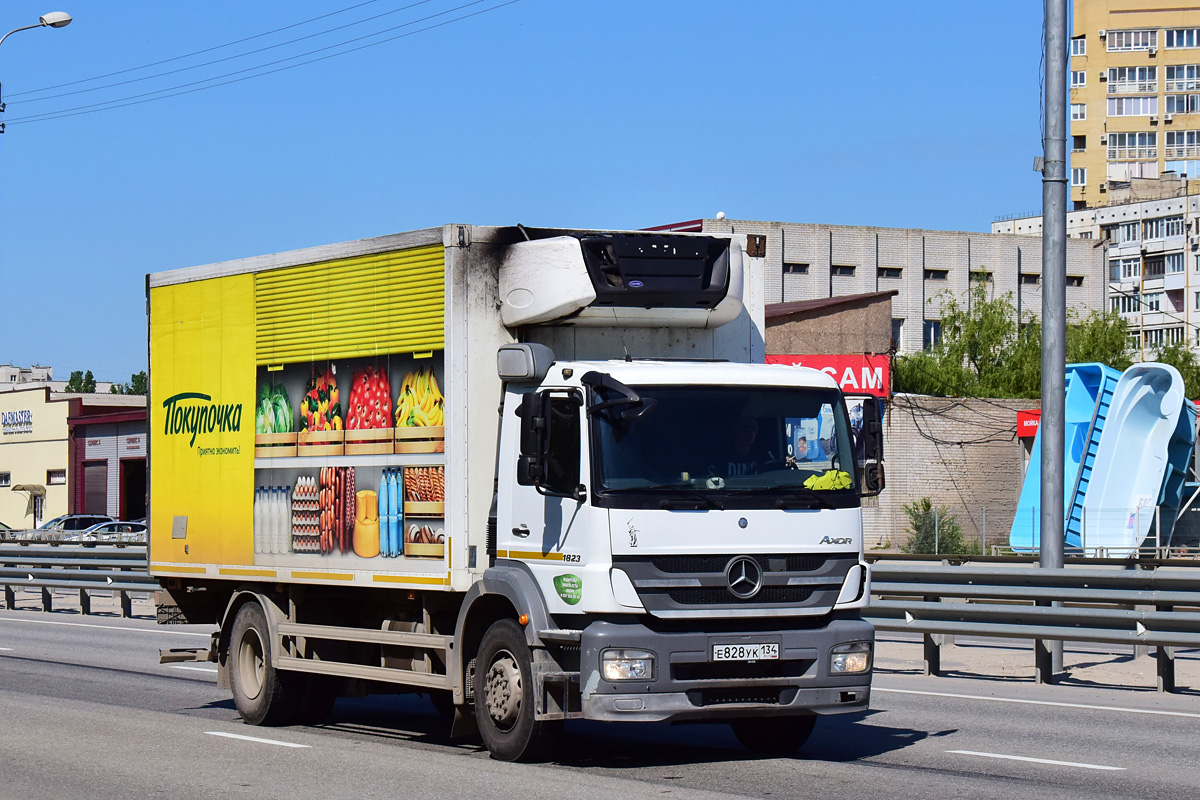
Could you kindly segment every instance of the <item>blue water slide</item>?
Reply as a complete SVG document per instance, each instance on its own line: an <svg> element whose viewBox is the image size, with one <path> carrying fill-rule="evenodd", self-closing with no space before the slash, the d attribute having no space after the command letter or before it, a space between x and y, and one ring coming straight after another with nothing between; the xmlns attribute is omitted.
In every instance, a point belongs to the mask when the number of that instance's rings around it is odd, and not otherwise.
<svg viewBox="0 0 1200 800"><path fill-rule="evenodd" d="M1163 508L1159 538L1161 545L1173 545L1173 535L1176 519L1185 495L1185 484L1196 441L1197 408L1191 400L1184 400L1175 431L1168 444L1167 468L1158 504Z"/></svg>
<svg viewBox="0 0 1200 800"><path fill-rule="evenodd" d="M1068 438L1071 451L1066 458L1067 464L1076 463L1074 486L1068 486L1065 481L1071 472L1065 473L1064 488L1069 499L1064 506L1066 516L1064 532L1066 546L1080 547L1083 528L1084 503L1094 472L1095 458L1108 417L1114 391L1121 375L1119 371L1100 364L1090 363L1073 365L1077 372L1087 372L1087 384L1095 387L1090 427L1085 435L1079 436L1082 431L1077 427L1075 439ZM1080 404L1075 410L1080 413L1088 402L1087 398L1079 397ZM1067 410L1067 431L1071 432L1071 411ZM1072 406L1068 396L1068 410Z"/></svg>
<svg viewBox="0 0 1200 800"><path fill-rule="evenodd" d="M1096 449L1103 429L1113 391L1121 373L1102 364L1094 363L1068 364L1066 371L1065 440L1063 484L1067 543L1078 547L1078 531L1072 543L1072 519L1082 514L1082 498L1086 492L1091 477ZM1041 428L1035 438L1017 509L1010 532L1010 547L1019 552L1037 550L1040 544L1041 468Z"/></svg>
<svg viewBox="0 0 1200 800"><path fill-rule="evenodd" d="M1183 380L1175 367L1155 362L1134 364L1123 373L1114 390L1107 421L1095 456L1090 486L1084 499L1084 544L1085 548L1104 547L1115 555L1122 555L1142 545L1156 516L1155 509L1169 492L1177 509L1190 449L1187 439L1194 441L1194 406L1186 412ZM1175 517L1168 509L1167 517Z"/></svg>

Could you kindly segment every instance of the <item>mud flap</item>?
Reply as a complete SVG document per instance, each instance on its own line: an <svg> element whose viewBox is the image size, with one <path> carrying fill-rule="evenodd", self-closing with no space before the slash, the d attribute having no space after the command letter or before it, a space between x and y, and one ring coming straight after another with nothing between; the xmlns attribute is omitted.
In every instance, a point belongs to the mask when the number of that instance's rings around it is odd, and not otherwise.
<svg viewBox="0 0 1200 800"><path fill-rule="evenodd" d="M450 734L452 739L470 737L478 735L478 729L473 706L469 704L455 705Z"/></svg>

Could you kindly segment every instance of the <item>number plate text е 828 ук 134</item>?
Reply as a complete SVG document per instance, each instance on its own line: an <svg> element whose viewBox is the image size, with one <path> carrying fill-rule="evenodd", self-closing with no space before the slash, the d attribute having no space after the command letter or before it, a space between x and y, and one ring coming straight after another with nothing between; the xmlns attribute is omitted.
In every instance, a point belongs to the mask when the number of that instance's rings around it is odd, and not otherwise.
<svg viewBox="0 0 1200 800"><path fill-rule="evenodd" d="M755 643L753 644L717 644L712 646L712 652L711 661L742 661L775 660L779 658L779 645L775 643Z"/></svg>

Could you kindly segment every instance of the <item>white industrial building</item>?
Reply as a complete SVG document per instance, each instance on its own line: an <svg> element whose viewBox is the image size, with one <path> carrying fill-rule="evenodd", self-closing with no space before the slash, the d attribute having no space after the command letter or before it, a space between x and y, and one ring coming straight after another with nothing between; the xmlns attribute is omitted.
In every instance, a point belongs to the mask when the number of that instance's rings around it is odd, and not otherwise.
<svg viewBox="0 0 1200 800"><path fill-rule="evenodd" d="M1021 319L1041 317L1041 240L1013 233L984 233L760 221L713 218L662 226L657 229L727 233L761 234L766 236L765 302L771 304L892 290L893 343L900 354L918 351L940 336L942 302L950 295L965 306L972 281L987 281L991 298L1008 293ZM1067 307L1082 316L1105 307L1105 264L1103 252L1093 242L1070 240L1067 247Z"/></svg>

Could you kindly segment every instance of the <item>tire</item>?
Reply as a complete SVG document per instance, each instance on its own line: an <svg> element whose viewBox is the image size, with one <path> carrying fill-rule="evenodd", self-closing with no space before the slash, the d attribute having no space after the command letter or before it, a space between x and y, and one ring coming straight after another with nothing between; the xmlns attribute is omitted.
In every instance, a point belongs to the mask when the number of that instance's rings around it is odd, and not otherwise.
<svg viewBox="0 0 1200 800"><path fill-rule="evenodd" d="M530 761L545 757L553 734L562 729L560 724L535 720L534 682L532 672L532 656L521 627L512 619L496 621L483 635L478 652L475 685L475 715L480 735L493 758L504 761Z"/></svg>
<svg viewBox="0 0 1200 800"><path fill-rule="evenodd" d="M251 725L270 726L285 725L292 721L294 710L287 690L289 681L271 666L271 642L265 612L257 602L248 602L237 611L231 634L229 655L231 688L236 707L244 722Z"/></svg>
<svg viewBox="0 0 1200 800"><path fill-rule="evenodd" d="M747 718L734 720L730 723L734 735L747 750L759 754L777 756L787 756L792 754L808 740L814 728L817 717L813 715L799 716Z"/></svg>

